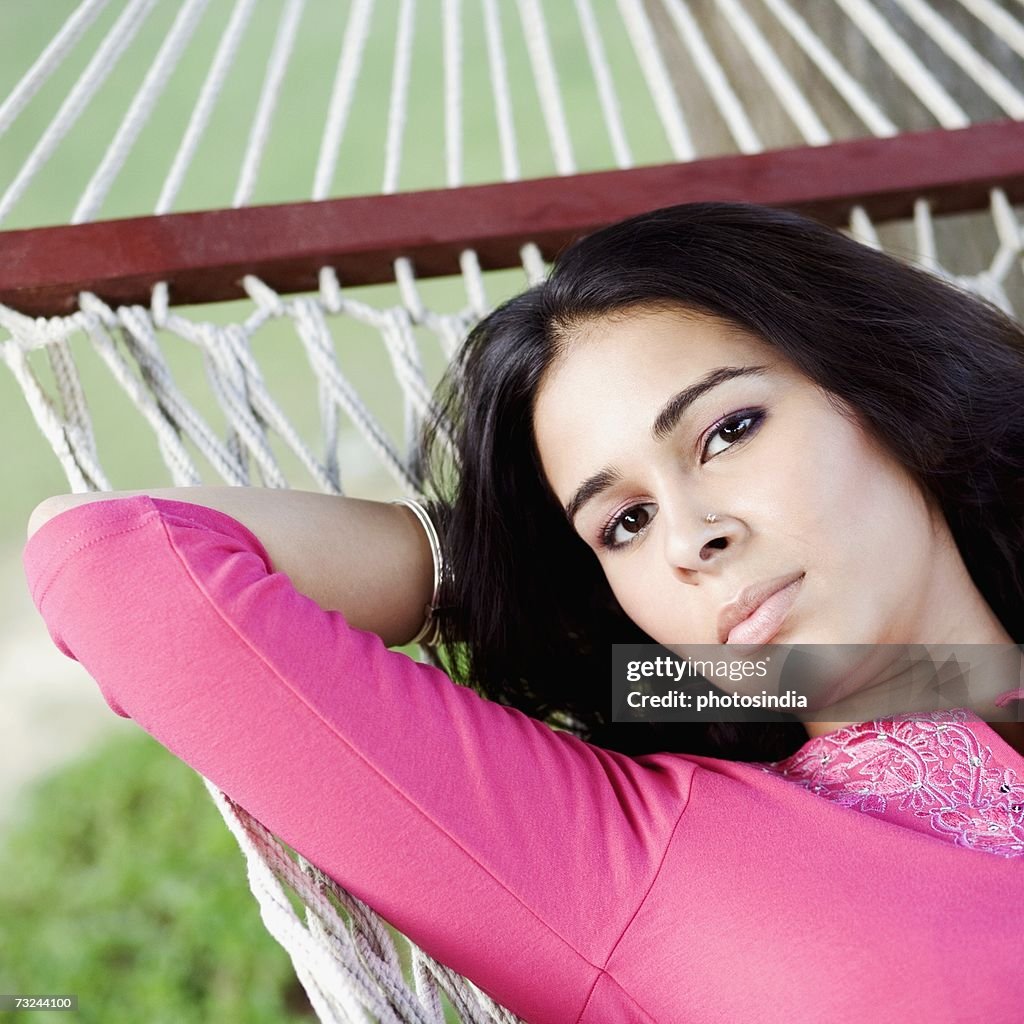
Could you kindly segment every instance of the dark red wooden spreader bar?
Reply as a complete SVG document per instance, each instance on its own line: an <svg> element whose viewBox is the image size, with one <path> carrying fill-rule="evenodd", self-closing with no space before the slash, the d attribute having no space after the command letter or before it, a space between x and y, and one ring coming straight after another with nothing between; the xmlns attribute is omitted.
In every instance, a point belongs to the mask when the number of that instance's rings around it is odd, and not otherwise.
<svg viewBox="0 0 1024 1024"><path fill-rule="evenodd" d="M167 280L174 305L240 298L242 276L253 273L282 293L315 290L319 267L335 267L343 286L394 281L393 260L409 256L419 277L457 274L459 253L473 247L484 270L517 266L521 244L533 240L549 260L574 239L604 225L661 206L701 200L745 201L793 209L835 226L847 224L852 207L860 203L880 222L910 216L915 198L928 197L939 214L986 207L992 187L1004 188L1012 202L1024 202L1024 122L996 121L957 130L930 130L881 139L874 138L681 163L461 188L133 218L85 224L0 232L0 301L28 315L57 315L75 310L79 292L92 291L111 304L149 304L152 285Z"/></svg>

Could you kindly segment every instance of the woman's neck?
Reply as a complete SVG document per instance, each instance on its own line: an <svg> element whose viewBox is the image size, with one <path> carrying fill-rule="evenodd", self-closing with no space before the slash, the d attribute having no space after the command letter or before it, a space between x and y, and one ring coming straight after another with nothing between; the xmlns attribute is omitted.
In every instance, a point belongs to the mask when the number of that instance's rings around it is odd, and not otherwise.
<svg viewBox="0 0 1024 1024"><path fill-rule="evenodd" d="M1001 694L1024 686L1020 650L975 585L948 530L940 529L932 571L923 588L912 635L903 639L891 638L888 642L941 649L962 645L964 654L953 652L958 662L965 660L974 670L964 673L969 699L966 705L984 719L1015 749L1024 754L1024 722L1013 721L1021 704L1014 702L1000 709L994 701ZM891 676L859 687L859 693L835 705L836 716L831 721L808 721L803 723L811 738L866 720L855 712L871 705L858 695L877 685L889 687L907 682Z"/></svg>

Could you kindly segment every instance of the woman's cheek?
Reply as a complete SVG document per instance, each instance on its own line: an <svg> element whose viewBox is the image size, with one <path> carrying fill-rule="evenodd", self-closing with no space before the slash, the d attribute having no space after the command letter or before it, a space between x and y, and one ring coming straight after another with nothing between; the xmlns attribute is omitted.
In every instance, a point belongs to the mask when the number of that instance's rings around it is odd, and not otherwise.
<svg viewBox="0 0 1024 1024"><path fill-rule="evenodd" d="M659 592L657 585L652 585L653 571L625 570L614 569L607 574L613 593L627 617L640 628L655 639L664 632L666 613L664 595Z"/></svg>

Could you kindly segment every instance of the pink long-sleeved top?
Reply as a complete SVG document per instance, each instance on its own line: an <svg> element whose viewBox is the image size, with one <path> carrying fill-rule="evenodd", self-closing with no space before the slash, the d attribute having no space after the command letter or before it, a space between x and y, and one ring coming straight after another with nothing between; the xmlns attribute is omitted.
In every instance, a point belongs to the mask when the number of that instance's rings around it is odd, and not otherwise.
<svg viewBox="0 0 1024 1024"><path fill-rule="evenodd" d="M416 662L303 595L272 566L260 540L233 518L205 507L142 496L84 504L52 518L30 540L23 555L32 593L57 646L93 675L112 710L136 722L304 855L422 945L528 1021L554 1024L884 1022L1024 1022L1024 759L986 725L965 711L915 722L876 722L813 740L785 763L761 765L668 753L631 758L590 745L454 684L438 669Z"/></svg>

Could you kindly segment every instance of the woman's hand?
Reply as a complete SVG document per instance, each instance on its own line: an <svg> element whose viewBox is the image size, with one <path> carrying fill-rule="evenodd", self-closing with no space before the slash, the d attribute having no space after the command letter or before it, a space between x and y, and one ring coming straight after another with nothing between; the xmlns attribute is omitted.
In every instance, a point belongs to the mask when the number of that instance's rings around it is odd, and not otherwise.
<svg viewBox="0 0 1024 1024"><path fill-rule="evenodd" d="M423 529L411 510L403 505L289 489L217 486L201 486L58 495L44 500L31 514L28 526L29 537L55 515L84 503L143 495L210 507L231 516L252 531L264 545L275 570L287 574L296 588L326 609L340 611L351 625L378 634L388 647L407 644L421 627L432 591L433 569L429 545Z"/></svg>

